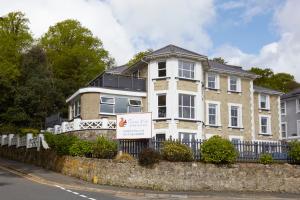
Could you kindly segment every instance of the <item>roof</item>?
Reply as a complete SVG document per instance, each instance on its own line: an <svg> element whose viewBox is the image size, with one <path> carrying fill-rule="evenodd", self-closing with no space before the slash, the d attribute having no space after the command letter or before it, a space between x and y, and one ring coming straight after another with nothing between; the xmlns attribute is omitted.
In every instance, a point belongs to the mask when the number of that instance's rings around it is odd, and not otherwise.
<svg viewBox="0 0 300 200"><path fill-rule="evenodd" d="M281 95L284 93L275 90L259 86L255 85L254 84L254 88L253 86L255 92L268 94L275 95Z"/></svg>
<svg viewBox="0 0 300 200"><path fill-rule="evenodd" d="M162 56L177 55L186 56L202 58L208 58L205 56L197 53L180 47L171 44L164 47L154 51L146 56L144 57L149 58L150 58Z"/></svg>
<svg viewBox="0 0 300 200"><path fill-rule="evenodd" d="M242 67L238 66L230 65L226 64L222 64L215 61L209 60L208 62L210 67L209 71L211 71L222 72L231 74L242 75L250 77L255 79L256 78L260 77L259 76L253 73L243 69Z"/></svg>
<svg viewBox="0 0 300 200"><path fill-rule="evenodd" d="M128 68L128 65L123 65L119 66L113 67L105 71L106 73L119 74L120 74Z"/></svg>
<svg viewBox="0 0 300 200"><path fill-rule="evenodd" d="M298 88L288 93L281 96L281 99L286 99L296 97L300 95L300 88Z"/></svg>

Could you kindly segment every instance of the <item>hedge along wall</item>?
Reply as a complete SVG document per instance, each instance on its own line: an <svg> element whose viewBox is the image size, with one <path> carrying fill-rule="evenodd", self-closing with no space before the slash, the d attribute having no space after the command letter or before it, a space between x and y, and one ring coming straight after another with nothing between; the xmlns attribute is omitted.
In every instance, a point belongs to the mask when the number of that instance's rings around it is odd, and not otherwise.
<svg viewBox="0 0 300 200"><path fill-rule="evenodd" d="M221 167L211 164L205 164L197 162L180 163L162 162L151 169L139 166L137 162L133 162L117 163L116 161L65 156L60 157L48 150L38 152L33 149L25 150L6 147L1 147L0 152L1 156L20 161L33 164L84 180L91 181L97 176L99 184L149 189L154 189L168 191L204 191L208 190L217 191L238 191L281 192L300 193L300 166L295 165L283 164L265 165L252 163L248 164L244 163L236 164L231 167Z"/></svg>

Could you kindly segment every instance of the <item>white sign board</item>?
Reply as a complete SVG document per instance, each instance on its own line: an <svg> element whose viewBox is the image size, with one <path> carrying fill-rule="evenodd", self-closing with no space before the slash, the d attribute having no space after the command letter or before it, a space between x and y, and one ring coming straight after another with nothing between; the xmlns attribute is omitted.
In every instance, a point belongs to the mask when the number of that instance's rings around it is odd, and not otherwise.
<svg viewBox="0 0 300 200"><path fill-rule="evenodd" d="M151 113L133 113L131 114L123 114L117 115L117 139L136 139L151 138L152 136L152 117Z"/></svg>

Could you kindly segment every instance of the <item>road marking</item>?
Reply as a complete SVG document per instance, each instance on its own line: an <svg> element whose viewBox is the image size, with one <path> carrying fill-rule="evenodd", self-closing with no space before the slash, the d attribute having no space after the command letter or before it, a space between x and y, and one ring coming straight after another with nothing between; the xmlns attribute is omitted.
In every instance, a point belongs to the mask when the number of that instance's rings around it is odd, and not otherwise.
<svg viewBox="0 0 300 200"><path fill-rule="evenodd" d="M86 195L81 194L77 192L71 191L73 190L65 189L64 187L57 185L54 186L60 189L73 194L79 196L83 198L86 198L90 200L95 200L97 199L87 197Z"/></svg>

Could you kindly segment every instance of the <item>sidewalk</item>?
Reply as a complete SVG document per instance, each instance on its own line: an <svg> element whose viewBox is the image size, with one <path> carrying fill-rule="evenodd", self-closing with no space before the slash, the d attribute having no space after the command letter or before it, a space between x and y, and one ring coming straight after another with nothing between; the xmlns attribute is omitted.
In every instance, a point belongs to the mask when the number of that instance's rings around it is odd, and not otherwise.
<svg viewBox="0 0 300 200"><path fill-rule="evenodd" d="M15 161L5 159L0 157L0 167L4 167L8 169L13 173L18 173L24 177L41 184L44 184L55 187L60 186L70 189L93 192L99 192L104 193L113 194L117 196L127 197L131 197L135 199L279 199L300 199L300 195L298 194L265 193L244 193L222 192L166 192L154 191L138 189L133 189L118 187L100 185L94 184L58 173L48 170L32 165Z"/></svg>

